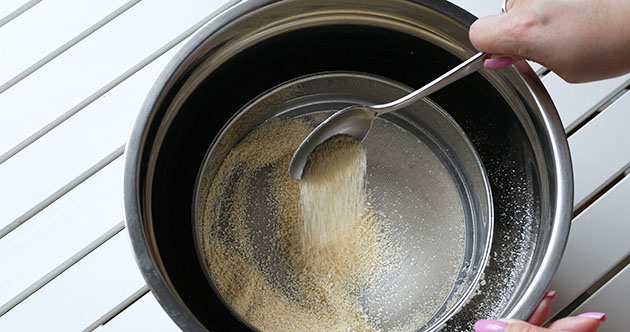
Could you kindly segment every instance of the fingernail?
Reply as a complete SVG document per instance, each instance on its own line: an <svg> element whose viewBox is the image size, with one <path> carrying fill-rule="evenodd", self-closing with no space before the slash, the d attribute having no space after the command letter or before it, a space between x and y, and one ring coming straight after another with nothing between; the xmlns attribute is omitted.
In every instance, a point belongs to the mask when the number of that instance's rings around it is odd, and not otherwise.
<svg viewBox="0 0 630 332"><path fill-rule="evenodd" d="M549 299L554 300L556 296L556 291L554 290L550 291L549 291L544 294L544 297L551 298Z"/></svg>
<svg viewBox="0 0 630 332"><path fill-rule="evenodd" d="M494 320L480 320L475 323L474 328L475 332L496 332L503 331L507 324L503 322Z"/></svg>
<svg viewBox="0 0 630 332"><path fill-rule="evenodd" d="M599 320L600 322L604 322L605 321L607 317L605 313L597 312L588 312L578 315L578 317L580 317L593 318Z"/></svg>
<svg viewBox="0 0 630 332"><path fill-rule="evenodd" d="M488 69L498 69L508 67L516 63L512 58L508 57L502 57L500 58L492 59L488 59L484 61L484 67Z"/></svg>

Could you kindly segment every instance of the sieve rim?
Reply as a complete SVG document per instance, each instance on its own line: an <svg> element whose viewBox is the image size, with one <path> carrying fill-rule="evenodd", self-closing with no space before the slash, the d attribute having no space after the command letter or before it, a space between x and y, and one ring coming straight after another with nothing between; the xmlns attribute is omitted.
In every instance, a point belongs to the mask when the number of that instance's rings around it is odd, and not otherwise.
<svg viewBox="0 0 630 332"><path fill-rule="evenodd" d="M251 329L258 331L250 322L234 310L217 287L204 257L199 230L200 226L199 213L201 206L206 202L205 197L200 197L201 183L207 172L214 149L230 127L241 117L266 98L279 94L282 90L307 82L331 78L358 78L390 85L406 93L413 91L411 87L391 79L379 75L350 71L326 71L317 73L312 73L288 80L273 87L255 97L233 114L214 138L204 157L203 162L199 168L194 192L192 221L193 236L197 258L207 281L217 296L229 311L240 321ZM417 332L428 332L437 331L465 305L475 293L483 274L491 253L494 221L494 208L491 189L485 168L474 146L463 130L451 116L436 103L429 98L425 98L422 102L430 106L448 121L469 149L481 176L485 197L481 198L486 204L487 212L484 236L484 245L479 263L475 265L474 278L466 283L467 286L455 302L449 305L450 298L457 292L457 277L450 292L440 307L424 324ZM288 104L277 107L275 115L265 121L275 117L280 118L290 117L290 113L301 106L292 99ZM346 102L364 103L367 101L349 98ZM316 102L311 99L300 99L299 101L307 104ZM461 261L458 277L461 274L462 267L470 261ZM473 245L471 256L479 249ZM470 201L472 192L464 196ZM309 94L301 98L309 98ZM340 109L346 105L339 105ZM478 225L473 221L473 226ZM467 192L470 188L465 188Z"/></svg>

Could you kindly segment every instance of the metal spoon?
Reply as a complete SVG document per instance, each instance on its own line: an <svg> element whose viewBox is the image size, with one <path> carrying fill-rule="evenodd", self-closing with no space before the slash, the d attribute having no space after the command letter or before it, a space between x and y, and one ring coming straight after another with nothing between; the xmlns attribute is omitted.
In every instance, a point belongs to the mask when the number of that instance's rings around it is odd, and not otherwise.
<svg viewBox="0 0 630 332"><path fill-rule="evenodd" d="M343 134L351 136L361 141L365 138L375 118L383 114L403 108L476 71L483 67L483 61L486 54L480 52L470 58L441 76L417 90L397 100L385 104L375 105L353 105L338 111L315 128L301 144L295 152L289 166L289 173L294 178L300 180L309 156L317 146L334 136Z"/></svg>

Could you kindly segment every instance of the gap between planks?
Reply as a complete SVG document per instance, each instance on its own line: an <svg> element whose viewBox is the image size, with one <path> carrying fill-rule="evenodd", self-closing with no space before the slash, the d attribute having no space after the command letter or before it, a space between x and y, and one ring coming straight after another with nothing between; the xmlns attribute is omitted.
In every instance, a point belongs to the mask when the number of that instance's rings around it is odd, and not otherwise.
<svg viewBox="0 0 630 332"><path fill-rule="evenodd" d="M114 151L64 186L26 212L15 220L2 229L0 229L0 239L1 239L38 213L74 188L82 183L97 172L112 162L123 154L125 145L122 145Z"/></svg>
<svg viewBox="0 0 630 332"><path fill-rule="evenodd" d="M5 91L25 78L58 56L108 23L135 5L141 1L139 0L131 0L91 26L61 46L14 77L10 79L4 84L0 86L0 93Z"/></svg>
<svg viewBox="0 0 630 332"><path fill-rule="evenodd" d="M551 72L551 70L545 67L542 67L535 71L535 72L540 79L541 79L545 76Z"/></svg>
<svg viewBox="0 0 630 332"><path fill-rule="evenodd" d="M0 18L0 27L1 27L17 17L25 12L43 0L31 0L21 6L3 18Z"/></svg>
<svg viewBox="0 0 630 332"><path fill-rule="evenodd" d="M113 308L102 316L89 326L82 331L87 332L93 331L99 327L105 324L114 318L125 310L145 295L150 291L146 284L132 294L122 302Z"/></svg>
<svg viewBox="0 0 630 332"><path fill-rule="evenodd" d="M581 213L594 203L607 192L613 187L624 179L630 172L630 163L625 166L619 171L615 174L611 175L610 178L594 191L590 198L585 201L581 204L575 207L572 217L574 219Z"/></svg>
<svg viewBox="0 0 630 332"><path fill-rule="evenodd" d="M582 120L575 124L566 134L567 138L573 135L588 123L600 114L607 108L624 95L630 91L630 85L629 85L617 91L608 97L603 100L595 109Z"/></svg>
<svg viewBox="0 0 630 332"><path fill-rule="evenodd" d="M0 317L2 316L57 277L70 268L79 261L95 250L125 228L124 221L122 221L99 237L54 269L10 300L6 303L0 306Z"/></svg>
<svg viewBox="0 0 630 332"><path fill-rule="evenodd" d="M566 317L576 309L614 277L627 266L630 266L630 254L624 258L607 272L590 287L565 307L553 317L548 320L544 325L547 326L552 322L562 318Z"/></svg>
<svg viewBox="0 0 630 332"><path fill-rule="evenodd" d="M568 138L572 134L576 132L580 128L584 126L598 114L617 100L624 94L629 91L630 87L630 79L626 79L625 85L618 87L611 91L608 95L603 98L596 104L576 120L574 124L569 127L565 128Z"/></svg>

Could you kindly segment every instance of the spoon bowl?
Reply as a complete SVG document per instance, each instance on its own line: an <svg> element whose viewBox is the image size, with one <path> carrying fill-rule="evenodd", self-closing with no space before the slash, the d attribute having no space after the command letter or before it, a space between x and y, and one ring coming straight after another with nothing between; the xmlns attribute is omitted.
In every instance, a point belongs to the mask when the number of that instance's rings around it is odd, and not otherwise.
<svg viewBox="0 0 630 332"><path fill-rule="evenodd" d="M476 71L483 67L483 61L486 57L485 53L480 52L421 88L403 97L389 103L377 105L357 105L348 107L337 112L323 122L312 131L300 145L293 155L289 167L289 172L292 177L298 180L302 179L304 169L310 155L317 146L334 136L341 135L348 135L362 141L368 133L373 121L377 116L403 108Z"/></svg>
<svg viewBox="0 0 630 332"><path fill-rule="evenodd" d="M341 135L347 135L355 138L361 142L367 135L371 127L373 120L379 115L376 111L366 106L353 105L345 108L335 113L323 122L317 126L301 144L294 154L291 161L289 169L290 175L294 178L300 180L303 175L303 171L306 165L309 156L315 149L318 146L334 136Z"/></svg>

